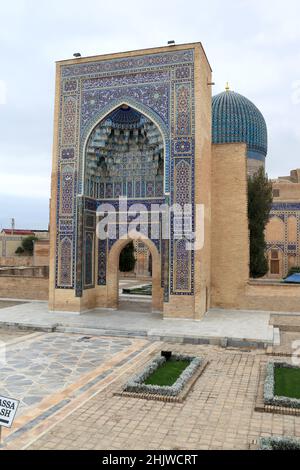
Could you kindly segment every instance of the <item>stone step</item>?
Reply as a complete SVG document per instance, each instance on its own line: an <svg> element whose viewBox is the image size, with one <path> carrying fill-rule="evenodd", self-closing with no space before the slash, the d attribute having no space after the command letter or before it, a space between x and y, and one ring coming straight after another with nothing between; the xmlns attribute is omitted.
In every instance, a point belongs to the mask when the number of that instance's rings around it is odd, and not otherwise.
<svg viewBox="0 0 300 470"><path fill-rule="evenodd" d="M270 320L270 324L280 329L280 331L293 332L300 332L300 315L272 315Z"/></svg>
<svg viewBox="0 0 300 470"><path fill-rule="evenodd" d="M143 338L147 337L147 330L129 330L107 329L97 328L91 327L93 328L87 328L68 326L58 326L55 331L57 332L64 333L83 334L91 336L95 336L126 337Z"/></svg>
<svg viewBox="0 0 300 470"><path fill-rule="evenodd" d="M15 329L27 331L35 331L48 332L48 333L56 331L58 324L56 323L50 324L46 324L31 322L25 323L27 322L16 322L4 321L0 321L0 328L7 329Z"/></svg>
<svg viewBox="0 0 300 470"><path fill-rule="evenodd" d="M255 348L264 349L271 345L280 343L274 337L272 341L245 338L225 337L188 334L183 334L179 331L174 331L170 332L152 329L145 330L125 329L98 328L94 325L90 327L87 326L83 327L67 324L54 323L52 324L33 323L2 322L0 324L0 328L15 328L21 330L34 331L67 333L80 334L92 336L100 336L121 337L147 339L150 341L161 341L174 343L193 344L206 344L215 345L223 347L250 348ZM273 329L275 333L276 328Z"/></svg>
<svg viewBox="0 0 300 470"><path fill-rule="evenodd" d="M146 338L150 341L155 341L175 343L186 344L209 344L223 347L252 348L265 349L269 344L268 342L243 338L212 337L210 336L199 336L176 333L172 332L173 333L162 332L158 330L140 330L110 329L90 327L92 328L82 327L65 326L58 326L55 330L56 332L88 335L93 336L103 336L137 338Z"/></svg>

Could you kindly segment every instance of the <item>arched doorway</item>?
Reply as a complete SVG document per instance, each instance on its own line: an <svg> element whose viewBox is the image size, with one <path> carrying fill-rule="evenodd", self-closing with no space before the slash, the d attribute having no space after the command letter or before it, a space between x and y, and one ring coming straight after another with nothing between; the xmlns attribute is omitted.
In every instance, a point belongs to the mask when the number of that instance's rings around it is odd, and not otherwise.
<svg viewBox="0 0 300 470"><path fill-rule="evenodd" d="M151 312L152 296L152 259L151 252L142 240L130 241L123 249L120 254L119 265L119 309L128 311Z"/></svg>
<svg viewBox="0 0 300 470"><path fill-rule="evenodd" d="M269 273L268 277L273 278L281 278L284 276L283 269L283 254L281 249L280 249L276 246L275 246L270 249L269 249L267 254L268 258L269 268Z"/></svg>
<svg viewBox="0 0 300 470"><path fill-rule="evenodd" d="M107 282L109 289L108 307L113 308L118 308L119 302L119 279L120 275L119 268L119 261L120 255L125 246L132 240L137 240L142 241L149 250L151 254L152 262L152 311L162 311L163 307L163 289L161 286L161 264L160 255L155 245L151 240L143 238L137 233L130 233L129 238L117 240L111 249L108 257L107 268Z"/></svg>

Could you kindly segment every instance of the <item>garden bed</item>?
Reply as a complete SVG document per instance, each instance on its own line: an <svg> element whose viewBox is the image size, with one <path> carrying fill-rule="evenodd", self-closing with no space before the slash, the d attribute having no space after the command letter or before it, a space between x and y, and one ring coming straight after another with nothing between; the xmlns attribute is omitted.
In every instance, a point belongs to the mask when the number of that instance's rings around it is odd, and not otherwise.
<svg viewBox="0 0 300 470"><path fill-rule="evenodd" d="M300 450L300 441L293 438L285 437L263 437L260 440L259 450L264 450Z"/></svg>
<svg viewBox="0 0 300 470"><path fill-rule="evenodd" d="M267 368L264 389L264 404L269 405L300 409L300 367L285 363L279 362L271 362L267 364Z"/></svg>
<svg viewBox="0 0 300 470"><path fill-rule="evenodd" d="M149 363L141 373L131 378L124 386L118 395L149 399L159 400L171 402L172 401L180 402L184 400L196 380L204 370L208 363L201 358L176 354L168 355L159 355L150 363Z"/></svg>
<svg viewBox="0 0 300 470"><path fill-rule="evenodd" d="M255 407L255 411L261 412L265 412L298 416L300 415L300 409L299 405L300 399L280 395L276 395L278 388L275 392L275 385L276 369L280 368L299 369L299 367L281 362L271 362L267 364L261 364L258 385Z"/></svg>

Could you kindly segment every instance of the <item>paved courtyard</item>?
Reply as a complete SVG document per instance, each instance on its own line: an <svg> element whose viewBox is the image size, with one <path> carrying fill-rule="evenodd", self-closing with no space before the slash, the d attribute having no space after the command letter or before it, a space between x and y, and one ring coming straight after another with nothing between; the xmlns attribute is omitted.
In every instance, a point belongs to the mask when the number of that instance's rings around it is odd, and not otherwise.
<svg viewBox="0 0 300 470"><path fill-rule="evenodd" d="M300 417L258 412L254 411L261 365L271 359L264 351L232 348L225 349L209 345L190 345L156 342L140 339L96 337L62 333L32 333L23 337L16 336L17 343L8 345L7 364L0 369L0 393L19 398L22 403L12 430L5 430L3 447L7 449L249 449L259 437L273 435L300 436ZM168 403L123 397L113 395L128 379L159 353L163 348L200 356L208 360L209 364L183 403Z"/></svg>
<svg viewBox="0 0 300 470"><path fill-rule="evenodd" d="M132 341L128 339L119 339L90 337L68 334L52 333L54 334L38 334L25 336L23 341L18 342L15 346L6 349L5 361L0 368L0 390L2 395L20 400L19 411L20 416L29 406L37 404L50 395L76 382L82 375L92 371L118 353L132 345Z"/></svg>
<svg viewBox="0 0 300 470"><path fill-rule="evenodd" d="M124 381L124 377L96 395L30 445L30 449L190 449L249 449L252 443L261 436L278 435L295 436L300 437L300 417L254 412L260 364L267 359L265 355L259 352L223 351L211 346L178 346L176 351L200 355L207 358L210 362L204 373L197 381L193 390L182 405L115 396L113 394ZM157 347L167 349L174 346L164 344ZM127 378L133 373L132 369L126 376Z"/></svg>

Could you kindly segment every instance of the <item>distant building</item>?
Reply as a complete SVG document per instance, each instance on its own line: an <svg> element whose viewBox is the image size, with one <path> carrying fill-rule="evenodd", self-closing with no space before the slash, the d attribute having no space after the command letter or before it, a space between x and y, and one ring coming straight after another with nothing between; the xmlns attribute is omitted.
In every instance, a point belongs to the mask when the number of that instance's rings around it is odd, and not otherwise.
<svg viewBox="0 0 300 470"><path fill-rule="evenodd" d="M49 239L49 231L47 230L20 229L4 228L0 233L0 257L7 258L15 257L15 253L17 249L21 244L23 239L29 236L34 236L39 239L45 240Z"/></svg>
<svg viewBox="0 0 300 470"><path fill-rule="evenodd" d="M291 268L295 266L300 266L300 173L300 169L296 169L291 171L289 176L280 177L273 181L273 195L274 199L271 213L271 217L266 229L267 254L269 265L269 272L267 277L272 278L282 278L286 276Z"/></svg>

